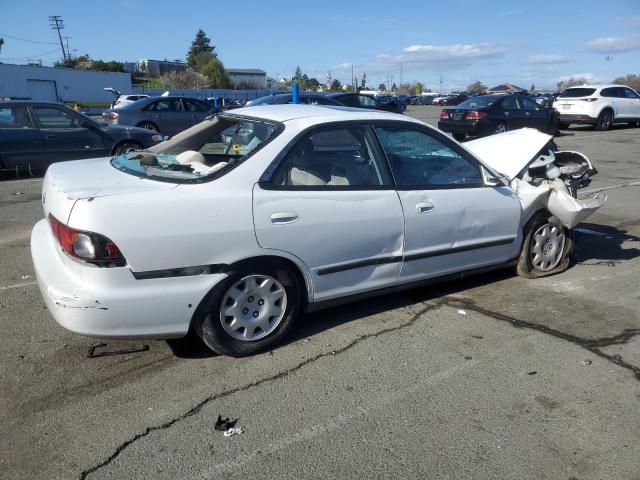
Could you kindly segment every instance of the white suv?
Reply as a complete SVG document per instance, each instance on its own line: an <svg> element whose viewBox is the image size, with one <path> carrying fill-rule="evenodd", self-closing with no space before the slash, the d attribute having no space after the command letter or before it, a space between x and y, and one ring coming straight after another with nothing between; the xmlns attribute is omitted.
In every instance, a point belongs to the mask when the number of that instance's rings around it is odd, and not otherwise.
<svg viewBox="0 0 640 480"><path fill-rule="evenodd" d="M633 126L640 122L640 95L630 87L619 85L584 85L577 87L572 87L565 90L559 95L552 106L560 113L560 127L565 128L572 124L593 124L596 130L608 130L615 123L628 123Z"/></svg>

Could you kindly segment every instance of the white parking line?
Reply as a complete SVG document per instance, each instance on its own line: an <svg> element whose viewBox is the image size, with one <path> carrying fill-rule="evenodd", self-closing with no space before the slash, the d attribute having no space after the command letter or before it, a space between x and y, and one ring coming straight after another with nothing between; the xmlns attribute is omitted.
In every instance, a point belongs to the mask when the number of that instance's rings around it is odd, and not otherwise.
<svg viewBox="0 0 640 480"><path fill-rule="evenodd" d="M621 184L605 187L579 192L581 196L582 195L586 195L612 189L621 188L631 186L636 186L640 185L640 181L636 182L633 182Z"/></svg>
<svg viewBox="0 0 640 480"><path fill-rule="evenodd" d="M37 281L33 281L31 282L25 282L17 284L10 285L4 286L0 286L0 291L10 290L11 289L27 287L35 285L37 285Z"/></svg>

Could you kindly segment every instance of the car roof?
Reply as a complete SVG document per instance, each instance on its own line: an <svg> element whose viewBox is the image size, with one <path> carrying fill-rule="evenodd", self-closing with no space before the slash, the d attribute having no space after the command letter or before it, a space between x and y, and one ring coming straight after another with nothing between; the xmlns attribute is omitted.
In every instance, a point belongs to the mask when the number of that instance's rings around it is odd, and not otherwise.
<svg viewBox="0 0 640 480"><path fill-rule="evenodd" d="M4 104L13 105L32 105L53 106L67 106L62 103L50 101L44 101L22 100L6 100L4 101L0 101L0 105L6 105Z"/></svg>
<svg viewBox="0 0 640 480"><path fill-rule="evenodd" d="M336 106L321 106L302 104L288 104L284 105L264 105L235 109L224 115L238 115L258 118L280 122L285 122L310 117L317 118L319 123L326 121L355 120L367 121L370 120L401 120L419 123L423 123L412 118L399 114L375 110Z"/></svg>
<svg viewBox="0 0 640 480"><path fill-rule="evenodd" d="M597 89L616 87L624 87L627 85L611 84L586 84L582 85L578 85L566 88L568 89L579 88L592 88Z"/></svg>

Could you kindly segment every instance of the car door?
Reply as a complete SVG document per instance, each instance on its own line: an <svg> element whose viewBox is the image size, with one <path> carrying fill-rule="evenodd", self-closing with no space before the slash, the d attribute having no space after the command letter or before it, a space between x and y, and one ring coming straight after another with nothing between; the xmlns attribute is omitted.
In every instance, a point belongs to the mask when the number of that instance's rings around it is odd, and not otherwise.
<svg viewBox="0 0 640 480"><path fill-rule="evenodd" d="M519 201L508 186L488 186L484 180L483 169L476 159L447 137L424 127L401 124L376 125L376 131L392 170L405 218L404 247L404 259L400 277L401 282L413 281L504 262L516 257L519 247L518 237L521 208Z"/></svg>
<svg viewBox="0 0 640 480"><path fill-rule="evenodd" d="M31 165L35 166L43 163L44 149L44 136L35 126L26 105L5 105L0 106L0 169L16 169L21 170L28 169Z"/></svg>
<svg viewBox="0 0 640 480"><path fill-rule="evenodd" d="M191 126L189 115L185 112L180 98L167 97L158 100L145 107L144 112L145 112L144 119L151 122L157 126L161 134L168 136L172 136Z"/></svg>
<svg viewBox="0 0 640 480"><path fill-rule="evenodd" d="M397 282L401 266L403 242L403 216L401 206L380 151L376 147L374 135L369 126L360 124L336 124L327 128L313 128L297 138L281 157L273 175L254 186L254 221L257 240L262 248L283 251L295 256L306 265L312 276L315 302L393 285Z"/></svg>
<svg viewBox="0 0 640 480"><path fill-rule="evenodd" d="M44 136L44 142L46 153L46 162L51 163L59 161L101 157L110 154L111 145L107 145L105 134L87 118L61 105L48 105L46 106L35 106L31 107L41 132Z"/></svg>
<svg viewBox="0 0 640 480"><path fill-rule="evenodd" d="M640 119L640 95L636 92L630 88L626 87L621 87L625 96L625 113L628 118Z"/></svg>
<svg viewBox="0 0 640 480"><path fill-rule="evenodd" d="M517 96L513 95L510 95L501 100L501 105L508 129L513 130L524 127L526 122L524 110L522 108Z"/></svg>
<svg viewBox="0 0 640 480"><path fill-rule="evenodd" d="M549 121L549 110L545 108L533 100L522 96L519 100L525 115L523 127L528 127L535 128L541 131L546 131Z"/></svg>
<svg viewBox="0 0 640 480"><path fill-rule="evenodd" d="M211 107L206 103L202 101L193 99L184 98L182 100L184 108L188 118L187 121L191 122L190 126L194 125L201 122L207 117L213 113Z"/></svg>

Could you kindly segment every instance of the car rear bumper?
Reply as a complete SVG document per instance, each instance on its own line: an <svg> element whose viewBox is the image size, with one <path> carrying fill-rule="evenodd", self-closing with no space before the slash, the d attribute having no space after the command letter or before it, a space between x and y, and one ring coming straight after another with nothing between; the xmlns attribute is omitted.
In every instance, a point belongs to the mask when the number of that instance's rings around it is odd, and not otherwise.
<svg viewBox="0 0 640 480"><path fill-rule="evenodd" d="M31 253L39 288L49 311L57 322L66 329L79 334L96 337L113 338L132 338L136 337L167 338L184 336L188 331L192 317L198 305L212 287L225 278L226 274L218 274L136 280L129 268L99 268L76 261L62 251L54 237L46 220L42 220L34 226L31 238Z"/></svg>
<svg viewBox="0 0 640 480"><path fill-rule="evenodd" d="M560 122L568 124L597 124L597 118L592 117L588 115L582 114L564 114L560 113Z"/></svg>
<svg viewBox="0 0 640 480"><path fill-rule="evenodd" d="M475 136L484 134L486 129L482 128L481 124L478 122L473 122L459 121L461 122L446 120L448 121L438 121L438 128L444 132L453 133L465 133L471 136Z"/></svg>

